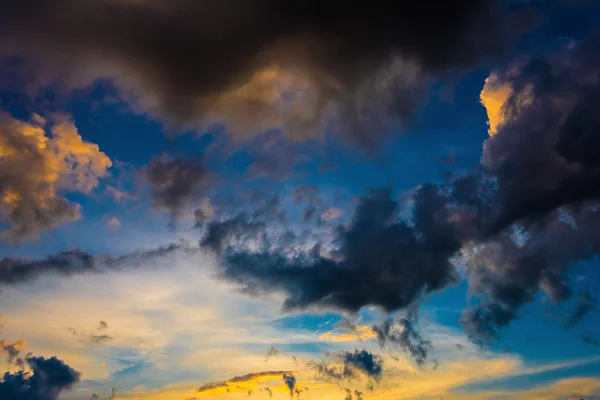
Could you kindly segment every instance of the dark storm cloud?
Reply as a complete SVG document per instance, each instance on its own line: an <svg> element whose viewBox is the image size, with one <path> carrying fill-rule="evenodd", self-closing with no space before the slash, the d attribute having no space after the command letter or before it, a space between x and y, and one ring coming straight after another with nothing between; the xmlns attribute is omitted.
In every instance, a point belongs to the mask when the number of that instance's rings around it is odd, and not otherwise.
<svg viewBox="0 0 600 400"><path fill-rule="evenodd" d="M13 374L6 372L0 382L0 398L14 400L57 400L61 393L72 388L80 379L80 373L71 368L63 362L55 357L48 359L41 357L27 357L26 362L31 370L31 374L26 374L23 370Z"/></svg>
<svg viewBox="0 0 600 400"><path fill-rule="evenodd" d="M353 220L349 227L337 227L336 242L340 244L337 259L323 257L316 251L296 256L285 250L246 251L222 246L221 275L224 279L237 283L246 291L257 294L279 291L287 294L283 309L290 310L311 307L326 307L354 312L367 305L375 305L389 311L407 307L426 293L438 290L456 281L455 270L449 259L478 228L475 223L462 223L465 215L473 219L478 215L478 199L474 196L444 192L434 185L425 185L415 195L414 212L414 224L410 225L397 219L398 204L387 190L374 191L363 197L355 211ZM456 187L467 183L457 182Z"/></svg>
<svg viewBox="0 0 600 400"><path fill-rule="evenodd" d="M200 200L202 194L201 189L210 181L210 174L199 160L186 160L179 158L171 158L163 156L155 159L150 162L146 169L146 175L151 186L152 190L152 198L154 205L157 209L165 209L172 213L174 218L182 212L195 201Z"/></svg>
<svg viewBox="0 0 600 400"><path fill-rule="evenodd" d="M376 132L384 128L389 118L403 118L409 114L428 74L468 66L504 49L508 31L515 32L516 22L499 10L503 1L417 2L380 1L376 3L303 0L280 1L268 0L207 2L190 0L163 2L151 0L144 1L88 0L77 2L66 0L25 0L17 2L2 2L0 9L0 48L6 53L24 55L45 66L41 80L55 74L71 85L80 85L98 77L109 77L144 110L164 118L176 128L189 127L212 117L226 123L244 137L264 128L283 127L287 135L303 138L323 127L325 117L333 107L356 141L369 144L377 140ZM305 113L293 108L285 117L272 96L277 87L270 79L277 67L291 74L291 78L281 77L284 86L290 80L307 89L294 105L306 104L309 108Z"/></svg>
<svg viewBox="0 0 600 400"><path fill-rule="evenodd" d="M55 275L68 277L76 275L100 273L111 271L117 271L127 267L136 267L142 264L146 266L152 265L152 262L183 249L186 246L179 244L174 244L149 251L133 253L119 257L103 256L95 256L79 250L58 253L39 260L35 260L20 258L5 258L0 260L0 285L6 285L10 286L24 284L35 280L44 275Z"/></svg>
<svg viewBox="0 0 600 400"><path fill-rule="evenodd" d="M376 333L378 341L382 349L388 344L400 346L399 347L412 357L419 366L423 365L427 359L429 353L432 349L432 345L430 341L424 339L414 327L412 322L405 318L401 318L396 321L389 319L380 324L374 325L372 329Z"/></svg>
<svg viewBox="0 0 600 400"><path fill-rule="evenodd" d="M567 275L568 269L573 262L587 259L600 250L598 239L598 228L600 224L600 212L593 208L584 210L578 215L551 215L534 230L526 231L520 233L508 232L498 236L494 240L475 244L463 251L463 261L466 265L470 291L481 298L480 303L465 310L461 318L464 328L475 342L485 343L498 338L499 331L519 316L519 311L522 306L534 300L540 288L555 302L565 301L572 297ZM584 295L577 303L574 316L580 315L580 311L587 312L591 304Z"/></svg>
<svg viewBox="0 0 600 400"><path fill-rule="evenodd" d="M220 252L234 240L239 240L243 238L254 237L262 233L266 227L265 223L252 217L250 214L240 214L230 219L219 221L213 221L208 224L206 234L201 243L202 247L216 252Z"/></svg>
<svg viewBox="0 0 600 400"><path fill-rule="evenodd" d="M497 178L498 196L496 200L497 216L491 231L497 233L513 222L530 220L547 214L564 205L576 205L584 201L598 199L600 195L600 119L597 112L600 106L600 56L597 51L600 44L600 37L596 36L569 46L546 56L539 56L506 72L498 72L499 80L513 89L506 106L506 122L498 128L498 133L486 140L482 160L487 172Z"/></svg>

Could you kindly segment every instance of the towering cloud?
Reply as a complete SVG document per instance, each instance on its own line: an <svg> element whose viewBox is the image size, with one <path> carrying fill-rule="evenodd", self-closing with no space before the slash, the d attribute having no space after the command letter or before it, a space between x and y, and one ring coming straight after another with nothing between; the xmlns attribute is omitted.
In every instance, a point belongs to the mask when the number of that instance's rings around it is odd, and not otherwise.
<svg viewBox="0 0 600 400"><path fill-rule="evenodd" d="M64 192L70 191L88 194L98 185L98 179L106 174L112 162L95 144L84 141L69 118L65 116L55 115L52 121L48 123L37 115L32 122L21 121L0 111L0 215L8 221L10 227L0 233L0 239L17 241L34 236L43 230L51 229L64 223L76 220L80 217L79 207L62 196ZM50 129L45 130L45 125L50 125Z"/></svg>
<svg viewBox="0 0 600 400"><path fill-rule="evenodd" d="M204 125L215 120L226 123L239 139L271 128L281 128L288 137L301 138L321 134L326 127L342 123L345 129L339 131L358 143L371 144L384 132L389 122L407 117L430 75L450 69L468 66L503 50L509 36L505 26L518 31L518 26L503 9L501 0L484 1L471 0L443 3L379 1L375 3L302 0L281 1L267 0L206 2L191 0L160 1L64 0L25 0L17 2L4 2L0 7L0 50L7 55L21 57L44 66L43 78L60 78L70 86L80 86L102 77L112 78L125 96L143 110L163 118L176 128Z"/></svg>
<svg viewBox="0 0 600 400"><path fill-rule="evenodd" d="M600 60L596 50L600 43L600 38L596 36L577 44L573 44L554 53L524 62L506 71L498 71L490 79L511 93L503 97L501 106L502 122L497 124L497 133L485 141L482 163L487 172L496 178L498 186L497 210L498 214L496 223L491 229L496 232L516 221L546 214L562 206L599 198L600 168L597 149L600 138L600 124L596 111L600 103L600 82L598 78ZM488 107L488 113L496 112Z"/></svg>

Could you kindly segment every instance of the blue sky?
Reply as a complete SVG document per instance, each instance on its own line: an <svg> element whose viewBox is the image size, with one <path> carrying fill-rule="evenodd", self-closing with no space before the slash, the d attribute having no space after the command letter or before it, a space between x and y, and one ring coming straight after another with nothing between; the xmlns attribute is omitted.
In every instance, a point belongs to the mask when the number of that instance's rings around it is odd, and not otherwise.
<svg viewBox="0 0 600 400"><path fill-rule="evenodd" d="M0 336L1 394L12 400L167 399L318 396L327 399L600 399L598 227L597 105L600 65L597 55L599 6L593 2L495 2L494 6L444 5L445 19L420 6L352 6L342 15L328 6L274 6L272 1L255 1L252 7L271 18L180 0L168 5L148 0L88 0L81 9L65 0L48 3L30 0L29 10L17 5L0 6L8 27L0 30L0 108ZM37 398L31 376L45 376L32 357L58 358L62 382L40 378ZM31 373L19 387L19 370Z"/></svg>

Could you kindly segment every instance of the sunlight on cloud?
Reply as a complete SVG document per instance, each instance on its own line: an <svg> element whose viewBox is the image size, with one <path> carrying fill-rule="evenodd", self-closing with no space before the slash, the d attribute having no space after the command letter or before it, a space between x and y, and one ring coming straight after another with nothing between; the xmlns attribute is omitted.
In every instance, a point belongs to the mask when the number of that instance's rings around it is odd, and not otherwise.
<svg viewBox="0 0 600 400"><path fill-rule="evenodd" d="M80 216L79 205L71 203L61 196L62 192L70 191L88 194L98 185L98 179L106 174L112 162L95 144L84 141L68 116L62 115L55 115L48 132L43 128L48 124L42 117L35 115L30 122L21 121L3 112L0 116L0 167L3 171L0 175L0 210L10 222L11 227L0 234L3 239L21 240L25 238L34 236L41 230L50 229L63 223L77 220Z"/></svg>
<svg viewBox="0 0 600 400"><path fill-rule="evenodd" d="M309 127L317 128L311 133L319 136L325 127L320 120L325 111L320 108L326 104L319 104L319 93L308 77L297 71L293 73L278 66L273 66L254 73L248 82L221 95L210 109L208 113L212 119L227 123L228 129L242 137L273 129L280 129L291 138L302 138L309 133L305 130Z"/></svg>
<svg viewBox="0 0 600 400"><path fill-rule="evenodd" d="M518 98L513 98L514 91L512 82L506 78L516 71L507 71L508 76L502 75L496 72L492 72L488 78L486 78L484 86L480 93L480 102L485 107L488 117L489 135L492 136L496 134L501 126L513 118L513 113L517 112L522 108L532 103L532 87L528 87L526 90L522 91Z"/></svg>
<svg viewBox="0 0 600 400"><path fill-rule="evenodd" d="M512 85L501 81L499 76L493 73L485 80L485 84L480 94L480 99L481 103L485 108L487 113L489 129L488 132L491 137L496 134L500 125L505 122L507 117L506 112L506 104L510 98L513 92Z"/></svg>

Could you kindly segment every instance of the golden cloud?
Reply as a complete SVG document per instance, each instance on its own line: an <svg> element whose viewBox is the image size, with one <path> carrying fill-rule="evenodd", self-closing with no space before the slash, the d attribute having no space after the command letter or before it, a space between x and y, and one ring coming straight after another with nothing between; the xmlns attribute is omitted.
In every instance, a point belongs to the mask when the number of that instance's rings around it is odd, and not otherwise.
<svg viewBox="0 0 600 400"><path fill-rule="evenodd" d="M31 122L20 121L5 113L0 113L0 212L9 222L10 228L2 232L0 238L19 241L26 238L34 236L42 230L50 229L62 224L80 218L80 208L59 195L67 191L89 194L99 184L98 179L106 174L108 168L112 166L111 160L99 149L98 145L84 141L67 115L55 115L48 133L44 128L48 122L35 114Z"/></svg>
<svg viewBox="0 0 600 400"><path fill-rule="evenodd" d="M480 102L485 107L488 118L488 132L490 136L495 135L500 127L514 117L515 112L530 104L533 100L532 87L526 87L524 91L520 92L516 99L514 96L514 91L512 83L508 80L504 79L502 75L493 71L488 78L486 78L484 86L480 94ZM508 71L508 77L517 70Z"/></svg>
<svg viewBox="0 0 600 400"><path fill-rule="evenodd" d="M246 392L253 390L259 383L278 379L280 381L284 373L289 373L292 371L265 371L261 372L257 372L235 377L226 381L216 382L210 382L203 385L197 389L197 393L202 395L211 396L222 395L227 393L240 392Z"/></svg>

